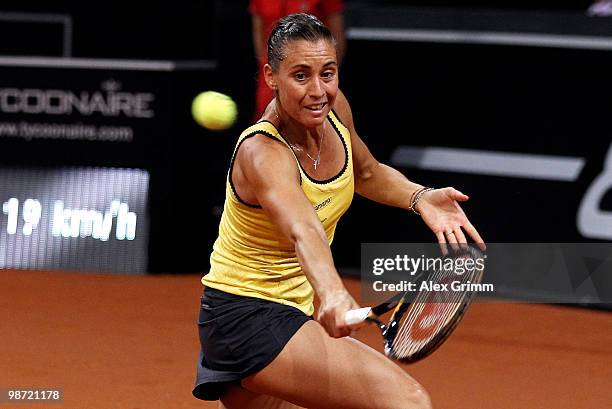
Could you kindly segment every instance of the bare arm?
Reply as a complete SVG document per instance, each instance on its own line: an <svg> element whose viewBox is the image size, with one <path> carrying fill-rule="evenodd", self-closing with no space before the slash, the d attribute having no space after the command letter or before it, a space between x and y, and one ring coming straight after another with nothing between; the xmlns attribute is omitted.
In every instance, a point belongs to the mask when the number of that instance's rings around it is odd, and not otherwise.
<svg viewBox="0 0 612 409"><path fill-rule="evenodd" d="M335 105L336 111L349 129L351 136L355 177L355 189L357 193L371 200L387 205L407 209L409 208L411 195L422 186L409 180L400 172L376 160L367 147L356 132L350 107L343 93L339 92Z"/></svg>
<svg viewBox="0 0 612 409"><path fill-rule="evenodd" d="M284 237L293 245L302 269L321 301L321 305L317 318L331 335L336 337L348 335L351 330L344 325L344 312L357 306L346 290L335 267L327 237L313 207L304 194L299 184L299 173L296 166L295 160L285 146L267 137L258 135L246 141L238 151L235 164L243 177L243 184L256 199Z"/></svg>
<svg viewBox="0 0 612 409"><path fill-rule="evenodd" d="M343 93L339 92L334 107L350 131L353 154L353 160L355 176L355 188L356 192L367 198L380 203L409 210L411 195L423 186L409 180L400 172L376 160L356 132L349 103ZM424 194L416 207L426 224L433 232L440 243L467 243L464 231L484 250L484 242L461 208L458 202L468 201L468 196L451 187L433 190Z"/></svg>

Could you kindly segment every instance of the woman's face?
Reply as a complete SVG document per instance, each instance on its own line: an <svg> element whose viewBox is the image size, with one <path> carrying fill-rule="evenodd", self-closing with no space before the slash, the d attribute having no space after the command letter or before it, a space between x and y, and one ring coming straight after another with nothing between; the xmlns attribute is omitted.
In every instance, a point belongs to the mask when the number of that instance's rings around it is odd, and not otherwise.
<svg viewBox="0 0 612 409"><path fill-rule="evenodd" d="M315 42L304 40L296 40L288 42L284 51L285 59L280 62L278 72L274 73L270 72L271 85L276 86L282 110L294 120L308 128L321 126L334 103L338 90L338 69L335 46L331 42L323 39Z"/></svg>

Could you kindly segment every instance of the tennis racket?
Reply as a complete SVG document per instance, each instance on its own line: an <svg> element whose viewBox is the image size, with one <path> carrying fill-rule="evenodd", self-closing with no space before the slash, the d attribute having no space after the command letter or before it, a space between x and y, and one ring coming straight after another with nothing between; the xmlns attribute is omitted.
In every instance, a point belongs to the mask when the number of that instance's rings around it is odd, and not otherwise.
<svg viewBox="0 0 612 409"><path fill-rule="evenodd" d="M424 278L430 289L419 291L411 302L407 299L412 295L407 292L397 294L378 306L351 310L346 313L345 320L348 326L356 326L367 321L378 325L384 339L384 352L390 358L407 363L415 362L426 357L438 348L450 335L465 314L477 291L478 286L482 281L484 270L484 256L478 249L464 246L445 257L441 267L430 272L421 272L420 278ZM393 309L393 312L387 324L382 323L379 316ZM468 264L474 268L464 268ZM430 290L435 286L438 290ZM474 260L471 264L468 259Z"/></svg>

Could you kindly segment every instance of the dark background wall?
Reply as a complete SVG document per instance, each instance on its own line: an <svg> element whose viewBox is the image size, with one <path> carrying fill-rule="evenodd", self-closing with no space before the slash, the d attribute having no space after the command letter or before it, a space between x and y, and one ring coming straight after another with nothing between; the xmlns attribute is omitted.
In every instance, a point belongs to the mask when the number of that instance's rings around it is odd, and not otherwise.
<svg viewBox="0 0 612 409"><path fill-rule="evenodd" d="M564 182L434 171L412 166L399 166L407 176L429 186L455 185L473 197L465 208L486 239L492 242L578 242L607 240L583 235L577 227L577 214L586 193L602 170L610 139L608 115L612 85L608 80L612 59L610 50L487 44L442 43L356 39L349 36L348 53L341 75L341 86L352 103L358 131L381 161L389 162L397 147L444 147L583 158L585 164L576 181ZM155 74L103 71L100 78L119 77L126 87L152 89L159 94L160 123L150 123L133 144L22 142L0 140L0 146L9 153L1 162L16 166L63 166L67 165L141 167L150 171L150 210L149 270L157 272L182 271L206 271L224 197L225 176L236 136L252 119L255 70L246 1L155 1L137 9L122 2L2 2L0 12L55 13L72 17L72 57L176 62L174 69ZM593 35L607 38L607 20L589 20L583 13L589 2L453 2L347 1L347 28L379 27L414 28L413 21L441 30L451 20L453 30L499 27L507 31L516 26L550 27L549 31L571 36L592 28ZM339 229L334 249L338 265L355 267L361 242L432 241L433 237L415 217L402 211L384 208L357 198ZM0 35L11 40L0 42L0 55L62 56L62 30L56 25L13 23L0 20ZM232 129L219 133L208 132L194 123L189 112L192 97L207 88L230 94L239 106L239 120ZM0 68L0 88L20 83L22 87L44 85L48 71ZM598 207L600 212L612 211L612 193L606 193ZM78 84L78 69L61 80L65 86ZM202 68L202 62L214 62L214 68Z"/></svg>

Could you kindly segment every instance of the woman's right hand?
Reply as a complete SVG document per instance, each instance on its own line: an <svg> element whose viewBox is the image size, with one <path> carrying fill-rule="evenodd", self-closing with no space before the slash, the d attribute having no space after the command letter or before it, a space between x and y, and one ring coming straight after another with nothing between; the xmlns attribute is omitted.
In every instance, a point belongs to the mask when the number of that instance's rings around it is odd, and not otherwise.
<svg viewBox="0 0 612 409"><path fill-rule="evenodd" d="M360 307L344 287L343 289L331 291L320 297L321 303L317 315L317 320L325 329L331 337L338 338L350 335L353 328L349 327L345 322L345 315L348 310L359 308Z"/></svg>

